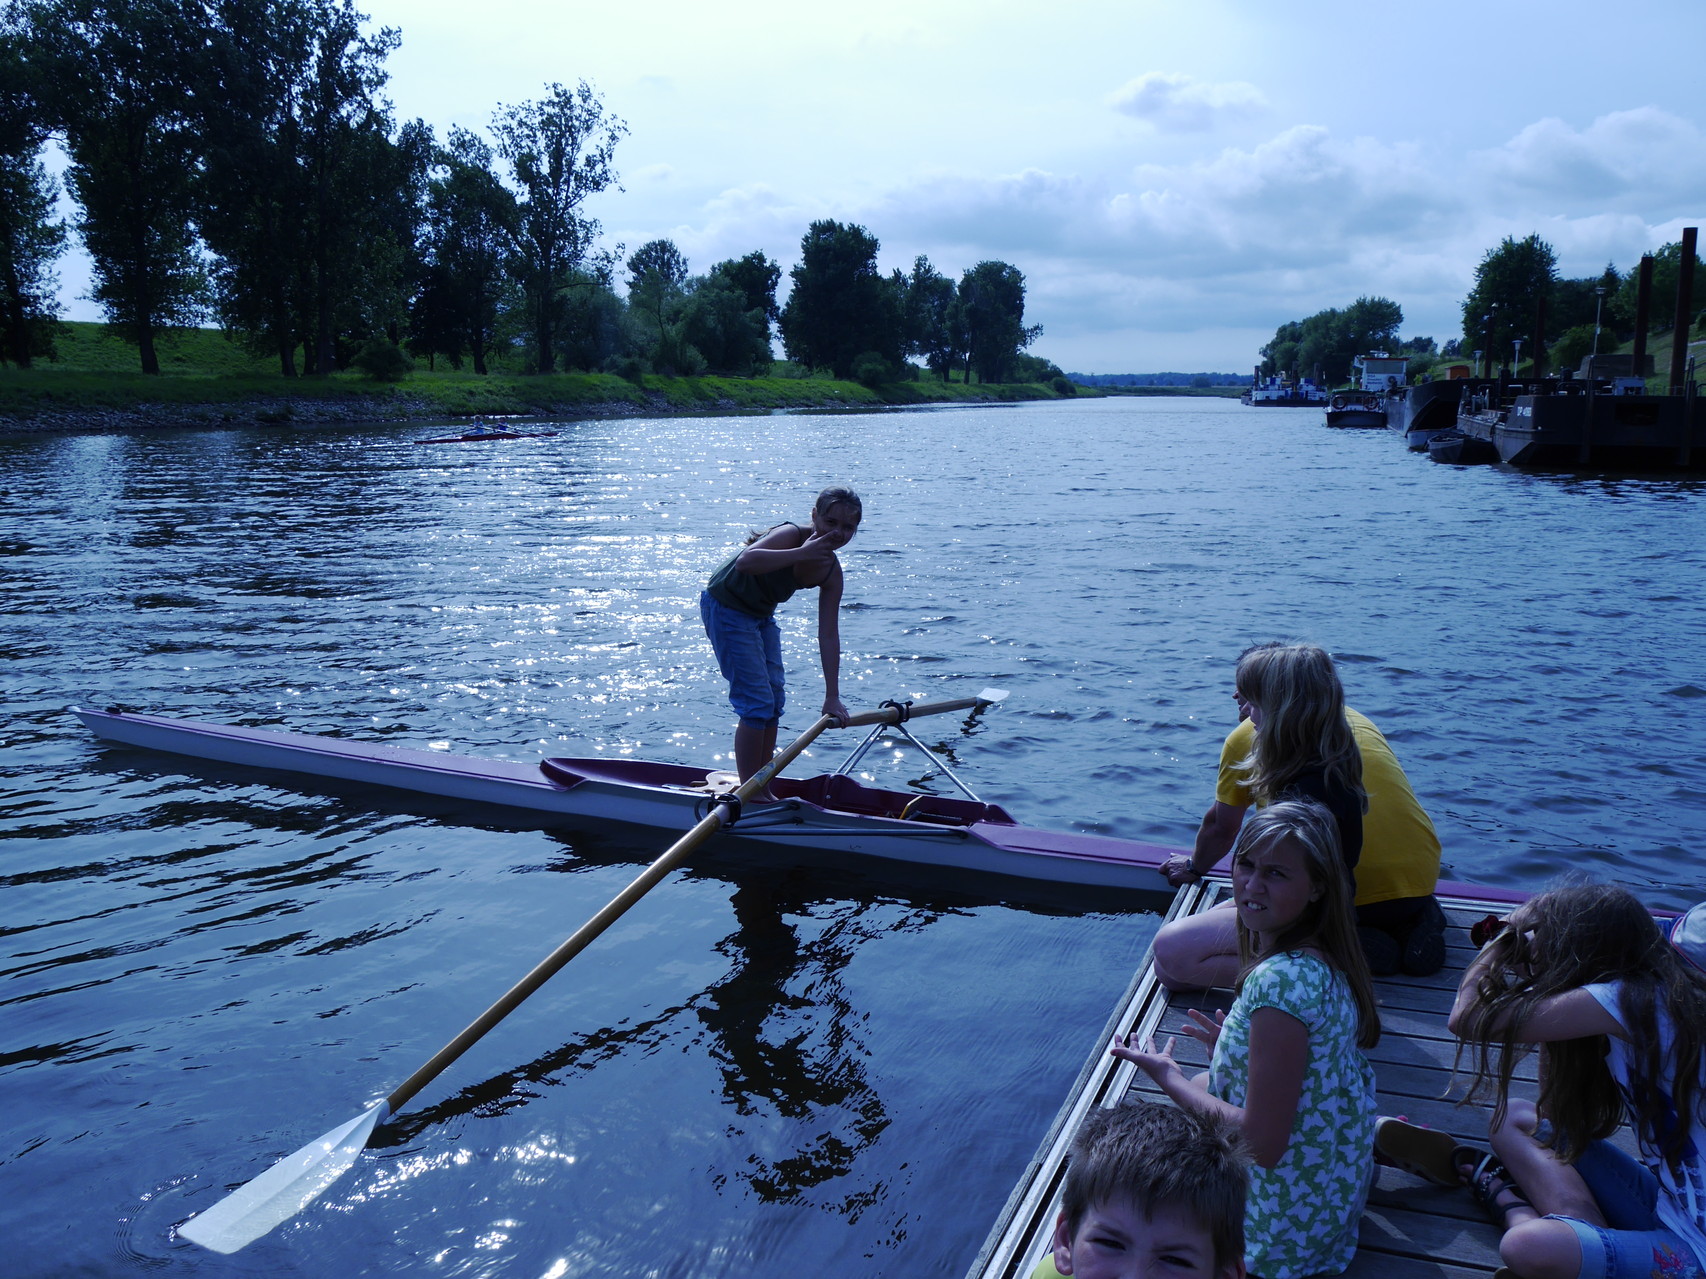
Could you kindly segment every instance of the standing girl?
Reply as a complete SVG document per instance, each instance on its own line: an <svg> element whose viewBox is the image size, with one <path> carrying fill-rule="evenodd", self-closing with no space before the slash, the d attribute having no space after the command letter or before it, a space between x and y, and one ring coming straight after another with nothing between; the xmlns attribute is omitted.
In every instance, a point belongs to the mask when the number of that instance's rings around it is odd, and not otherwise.
<svg viewBox="0 0 1706 1279"><path fill-rule="evenodd" d="M737 770L743 783L774 756L780 714L784 705L784 680L775 608L802 588L815 587L819 590L818 643L825 684L823 713L845 721L849 712L839 696L840 646L838 616L844 577L835 552L852 540L862 517L862 501L850 489L831 486L817 495L808 529L787 521L752 539L715 571L701 597L701 616L723 675L730 685L730 700L738 718L734 745Z"/></svg>
<svg viewBox="0 0 1706 1279"><path fill-rule="evenodd" d="M1356 936L1349 877L1339 855L1336 822L1323 807L1310 801L1284 800L1269 804L1245 821L1234 846L1232 870L1239 950L1245 967L1231 1009L1218 1021L1193 1010L1186 1031L1212 1051L1208 1073L1189 1078L1173 1058L1174 1040L1159 1051L1116 1040L1113 1055L1134 1062L1178 1105L1231 1119L1239 1126L1254 1158L1246 1222L1246 1262L1250 1275L1280 1279L1343 1271L1355 1253L1360 1218L1373 1176L1372 1139L1376 1116L1373 1072L1361 1050L1377 1043L1380 1029L1369 970Z"/></svg>
<svg viewBox="0 0 1706 1279"><path fill-rule="evenodd" d="M1647 910L1625 888L1582 883L1547 892L1518 907L1465 971L1449 1024L1474 1048L1478 1084L1492 1079L1498 1097L1491 1128L1492 1157L1461 1148L1451 1153L1455 1169L1505 1229L1500 1249L1506 1265L1523 1279L1688 1279L1706 1274L1706 1115L1702 1115L1706 1034L1706 978L1671 947ZM1508 1097L1514 1063L1534 1044L1540 1045L1538 1106ZM1641 1152L1639 1162L1605 1140L1628 1118Z"/></svg>

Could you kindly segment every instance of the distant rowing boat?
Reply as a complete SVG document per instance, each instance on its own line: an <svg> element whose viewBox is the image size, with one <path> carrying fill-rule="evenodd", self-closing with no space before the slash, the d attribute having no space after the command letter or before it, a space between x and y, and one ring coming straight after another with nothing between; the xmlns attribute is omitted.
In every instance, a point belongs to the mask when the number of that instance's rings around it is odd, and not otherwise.
<svg viewBox="0 0 1706 1279"><path fill-rule="evenodd" d="M458 435L431 438L415 441L421 444L442 444L542 438L550 438L555 436L557 432L523 432L504 427L493 427L477 425Z"/></svg>
<svg viewBox="0 0 1706 1279"><path fill-rule="evenodd" d="M236 765L312 775L572 817L613 821L680 832L692 828L714 791L733 789L729 775L668 763L596 758L555 758L527 764L316 736L119 712L71 708L91 731L111 741ZM999 806L982 801L866 788L848 774L881 733L880 726L834 772L800 780L778 777L771 786L782 802L749 807L732 832L739 837L796 850L832 851L960 870L1073 885L1128 889L1165 890L1157 874L1161 862L1183 850L1147 842L1023 827ZM937 761L955 785L964 785ZM916 748L924 745L902 730Z"/></svg>

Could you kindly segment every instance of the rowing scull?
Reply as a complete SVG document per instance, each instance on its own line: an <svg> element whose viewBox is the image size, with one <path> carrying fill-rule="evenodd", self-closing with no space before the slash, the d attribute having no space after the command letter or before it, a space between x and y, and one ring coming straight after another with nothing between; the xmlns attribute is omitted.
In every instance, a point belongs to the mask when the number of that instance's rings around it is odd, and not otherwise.
<svg viewBox="0 0 1706 1279"><path fill-rule="evenodd" d="M472 802L680 832L693 827L716 784L705 769L650 761L594 758L552 758L529 764L341 739L132 713L72 708L90 730L109 741L234 765L313 775ZM731 834L774 846L853 854L978 873L1003 875L1068 885L1164 891L1157 868L1181 849L1146 842L1021 826L1000 806L977 800L866 788L845 772L862 752L856 751L838 771L798 780L778 776L771 786L782 802L748 807Z"/></svg>

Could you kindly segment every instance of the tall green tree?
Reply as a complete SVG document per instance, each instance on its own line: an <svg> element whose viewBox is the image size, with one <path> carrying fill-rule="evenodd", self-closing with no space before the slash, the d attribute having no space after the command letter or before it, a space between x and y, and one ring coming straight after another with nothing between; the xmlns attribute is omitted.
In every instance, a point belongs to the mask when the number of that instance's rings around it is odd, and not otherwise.
<svg viewBox="0 0 1706 1279"><path fill-rule="evenodd" d="M618 182L612 161L616 145L627 132L626 123L606 111L600 98L584 80L572 91L553 83L542 99L499 108L491 126L498 156L507 163L521 196L513 246L515 269L525 291L533 331L535 368L542 373L555 368L555 344L565 290L572 287L571 274L581 265L601 227L584 211L584 201Z"/></svg>
<svg viewBox="0 0 1706 1279"><path fill-rule="evenodd" d="M31 11L31 59L37 63L46 116L65 142L68 187L82 209L81 236L93 262L94 294L112 328L137 345L143 372L160 372L156 341L168 329L195 324L204 313L207 285L193 224L198 146L195 118L196 58L203 34L192 12L176 0L36 0Z"/></svg>
<svg viewBox="0 0 1706 1279"><path fill-rule="evenodd" d="M1649 323L1654 331L1667 332L1674 327L1676 290L1681 274L1681 241L1665 244L1655 255L1649 317ZM1617 286L1615 294L1606 298L1606 310L1622 332L1633 333L1637 303L1638 277L1632 270ZM1691 294L1696 311L1706 305L1706 263L1697 256Z"/></svg>
<svg viewBox="0 0 1706 1279"><path fill-rule="evenodd" d="M780 307L776 298L776 291L781 278L781 267L761 251L754 251L738 259L731 259L715 264L708 275L720 277L742 294L745 310L761 310L767 325L776 322L780 315ZM765 335L768 343L768 328Z"/></svg>
<svg viewBox="0 0 1706 1279"><path fill-rule="evenodd" d="M703 370L707 361L686 336L683 323L690 283L688 262L671 240L661 239L643 244L628 260L628 307L634 326L635 345L645 352L654 370L665 375L693 375Z"/></svg>
<svg viewBox="0 0 1706 1279"><path fill-rule="evenodd" d="M51 354L58 313L55 263L63 248L67 228L54 214L58 188L38 158L48 130L33 80L34 69L26 56L27 34L21 10L11 5L0 12L0 359L27 368L35 356Z"/></svg>
<svg viewBox="0 0 1706 1279"><path fill-rule="evenodd" d="M559 324L557 330L557 349L564 368L592 370L639 367L623 363L632 357L631 319L624 301L614 288L616 261L612 253L597 250L565 274L559 296Z"/></svg>
<svg viewBox="0 0 1706 1279"><path fill-rule="evenodd" d="M643 245L628 258L628 297L630 309L646 318L656 342L663 343L671 321L678 317L686 292L689 276L689 264L673 242L667 239L657 239Z"/></svg>
<svg viewBox="0 0 1706 1279"><path fill-rule="evenodd" d="M739 258L716 263L702 279L690 283L683 310L683 338L702 355L709 369L724 374L747 376L767 370L772 363L771 324L780 313L774 294L781 275L781 267L759 250Z"/></svg>
<svg viewBox="0 0 1706 1279"><path fill-rule="evenodd" d="M964 273L957 289L957 305L964 333L967 369L985 383L1005 381L1019 352L1043 333L1040 325L1024 325L1025 280L1023 274L1009 263L985 260Z"/></svg>
<svg viewBox="0 0 1706 1279"><path fill-rule="evenodd" d="M392 141L388 104L379 95L387 79L383 60L401 43L397 30L385 27L370 35L361 29L365 19L348 0L313 0L318 25L301 103L299 161L305 185L305 260L299 288L304 329L312 338L304 360L306 373L326 375L338 366L339 337L369 337L401 308L400 278L406 273L415 195L423 188L431 141L417 134L401 147Z"/></svg>
<svg viewBox="0 0 1706 1279"><path fill-rule="evenodd" d="M198 95L197 109L204 159L200 176L199 209L201 235L214 255L213 274L220 322L257 352L273 354L284 377L298 374L296 351L310 336L300 306L304 288L301 276L308 259L308 189L301 162L303 100L311 75L316 24L313 4L297 0L212 0L202 63L203 94Z"/></svg>
<svg viewBox="0 0 1706 1279"><path fill-rule="evenodd" d="M511 288L506 264L518 217L515 198L492 171L493 151L482 139L468 130L452 127L429 186L424 243L425 262L421 287L415 299L411 346L426 353L443 353L459 366L463 351L470 353L476 374L488 373L488 359Z"/></svg>
<svg viewBox="0 0 1706 1279"><path fill-rule="evenodd" d="M812 223L801 243L801 262L790 271L792 287L780 318L781 333L789 358L810 368L829 368L837 378L851 377L856 359L870 352L895 365L901 363L903 340L902 301L892 283L879 272L876 261L880 242L861 226L823 220Z"/></svg>
<svg viewBox="0 0 1706 1279"><path fill-rule="evenodd" d="M905 325L907 354L922 357L927 367L945 382L956 361L964 352L965 342L959 323L961 316L955 304L957 292L953 281L936 270L925 255L918 255L907 281L905 299Z"/></svg>
<svg viewBox="0 0 1706 1279"><path fill-rule="evenodd" d="M1557 276L1554 248L1533 233L1520 240L1508 237L1487 252L1476 269L1474 286L1462 305L1463 331L1466 349L1484 349L1489 366L1514 358L1513 340L1531 338L1538 301L1552 298Z"/></svg>
<svg viewBox="0 0 1706 1279"><path fill-rule="evenodd" d="M762 307L750 305L750 295L725 274L715 269L705 277L693 283L685 300L682 322L682 338L701 354L709 369L722 374L748 376L768 368L772 361L768 320Z"/></svg>

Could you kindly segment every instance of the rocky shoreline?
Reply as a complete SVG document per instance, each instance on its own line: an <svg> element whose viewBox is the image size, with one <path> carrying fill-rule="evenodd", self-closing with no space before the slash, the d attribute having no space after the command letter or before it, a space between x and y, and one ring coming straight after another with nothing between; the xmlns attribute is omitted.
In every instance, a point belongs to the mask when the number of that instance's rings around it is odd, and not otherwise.
<svg viewBox="0 0 1706 1279"><path fill-rule="evenodd" d="M49 406L24 414L0 413L0 434L76 431L142 431L191 427L216 428L374 422L440 423L473 419L552 418L597 418L676 415L711 412L769 412L773 410L740 406L730 399L683 409L658 393L647 393L644 400L619 399L573 403L520 413L451 413L441 404L426 399L354 397L332 399L284 397L255 398L237 402L198 404L141 402L128 406ZM817 406L825 409L882 406L850 406L844 401L830 401Z"/></svg>

